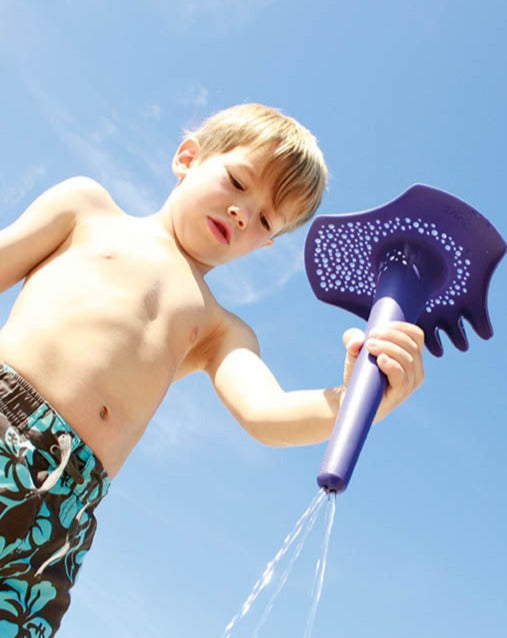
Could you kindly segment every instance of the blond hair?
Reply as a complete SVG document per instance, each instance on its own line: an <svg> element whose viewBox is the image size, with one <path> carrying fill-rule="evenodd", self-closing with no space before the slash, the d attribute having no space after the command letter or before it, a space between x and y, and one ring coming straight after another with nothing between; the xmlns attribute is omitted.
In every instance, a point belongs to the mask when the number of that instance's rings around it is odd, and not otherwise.
<svg viewBox="0 0 507 638"><path fill-rule="evenodd" d="M286 116L276 109L258 104L243 104L219 111L206 120L199 128L186 133L195 137L200 145L201 158L204 159L214 154L225 153L239 146L248 146L255 150L262 148L269 149L263 173L268 174L273 181L273 200L275 209L285 202L294 203L296 211L284 228L284 232L297 228L310 219L320 204L327 180L327 170L323 155L313 134L291 117Z"/></svg>

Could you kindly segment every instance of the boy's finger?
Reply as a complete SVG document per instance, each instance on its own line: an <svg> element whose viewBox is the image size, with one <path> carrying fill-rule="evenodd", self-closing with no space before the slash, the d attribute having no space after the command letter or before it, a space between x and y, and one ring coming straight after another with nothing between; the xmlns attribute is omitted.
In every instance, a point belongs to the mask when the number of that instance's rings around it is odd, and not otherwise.
<svg viewBox="0 0 507 638"><path fill-rule="evenodd" d="M401 402L407 397L414 385L407 371L399 362L385 354L381 354L377 359L377 363L380 369L386 376L388 380L388 390L393 395L392 399L396 397L397 402Z"/></svg>
<svg viewBox="0 0 507 638"><path fill-rule="evenodd" d="M418 356L422 352L423 348L424 337L421 339L419 334L396 328L395 326L390 326L383 329L374 329L369 335L369 339L384 343L391 343L411 354L413 357Z"/></svg>
<svg viewBox="0 0 507 638"><path fill-rule="evenodd" d="M346 349L355 353L359 352L360 349L364 342L364 332L357 328L350 328L344 332L343 337L343 342Z"/></svg>
<svg viewBox="0 0 507 638"><path fill-rule="evenodd" d="M387 358L394 363L406 374L410 374L416 367L416 358L410 352L394 343L389 341L378 341L373 339L369 339L366 344L368 351L375 356L382 360Z"/></svg>
<svg viewBox="0 0 507 638"><path fill-rule="evenodd" d="M390 377L389 382L391 386L399 384L403 387L407 383L414 388L420 386L424 378L424 372L422 358L420 351L411 352L405 348L399 346L391 341L377 341L370 338L366 344L368 350L372 355L377 357L377 362L380 369Z"/></svg>
<svg viewBox="0 0 507 638"><path fill-rule="evenodd" d="M370 332L370 336L377 338L382 335L393 334L403 335L407 338L412 340L416 344L417 348L422 349L424 345L424 332L419 326L406 322L389 322L382 326L380 326Z"/></svg>

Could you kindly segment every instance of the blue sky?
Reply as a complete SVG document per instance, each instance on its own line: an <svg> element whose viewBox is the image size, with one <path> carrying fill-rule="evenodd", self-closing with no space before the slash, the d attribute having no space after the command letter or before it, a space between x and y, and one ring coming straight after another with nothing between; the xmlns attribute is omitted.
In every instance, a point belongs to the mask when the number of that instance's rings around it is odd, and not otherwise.
<svg viewBox="0 0 507 638"><path fill-rule="evenodd" d="M393 198L417 181L450 191L478 208L506 238L507 7L501 0L466 3L453 0L318 1L286 0L163 0L0 1L1 141L0 200L2 226L10 223L39 192L70 175L85 174L101 181L129 213L142 216L158 209L174 185L169 162L183 130L222 107L250 100L270 104L303 121L319 138L332 175L320 212L325 214L369 209ZM485 343L468 330L471 348L463 355L446 342L444 359L426 355L426 384L370 435L347 492L339 497L324 589L313 637L466 638L505 636L507 629L506 400L505 363L507 356L507 263L504 259L491 283L489 304L496 336ZM179 382L171 389L142 441L119 475L99 511L99 531L74 592L74 602L59 634L64 638L201 638L218 637L317 490L315 479L325 446L279 450L265 448L248 437L219 404L203 374ZM210 274L209 281L219 300L255 327L266 360L286 389L336 385L341 379L343 329L362 322L313 298L303 269L302 254L306 230L281 238L274 247ZM303 636L313 570L324 530L315 528L261 637ZM6 318L15 290L0 297L1 319Z"/></svg>

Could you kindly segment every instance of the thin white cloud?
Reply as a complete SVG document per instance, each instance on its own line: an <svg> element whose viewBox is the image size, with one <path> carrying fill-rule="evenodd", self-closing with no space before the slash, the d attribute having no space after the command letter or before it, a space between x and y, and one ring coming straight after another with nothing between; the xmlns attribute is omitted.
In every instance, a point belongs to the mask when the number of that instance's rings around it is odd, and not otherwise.
<svg viewBox="0 0 507 638"><path fill-rule="evenodd" d="M173 385L151 420L147 430L137 446L138 453L149 459L151 464L164 466L172 458L177 459L183 454L190 453L194 456L201 454L208 455L210 450L228 448L234 451L235 457L241 457L246 464L256 467L265 463L264 448L260 445L253 444L252 439L241 431L241 427L220 403L205 373L198 375L193 375Z"/></svg>
<svg viewBox="0 0 507 638"><path fill-rule="evenodd" d="M188 383L181 386L176 385L171 388L169 393L150 422L149 429L140 441L140 451L156 462L166 463L168 455L179 455L183 449L194 449L205 442L206 446L213 445L213 441L220 440L227 436L228 428L223 424L231 418L216 404L216 397L211 394L210 387L200 387L200 380L206 385L207 379L193 380L194 387L189 388ZM195 396L200 397L197 402ZM207 396L209 391L209 403Z"/></svg>
<svg viewBox="0 0 507 638"><path fill-rule="evenodd" d="M184 106L203 107L207 104L209 92L208 89L199 83L190 83L181 89L178 100L180 104Z"/></svg>
<svg viewBox="0 0 507 638"><path fill-rule="evenodd" d="M121 127L116 121L116 116L112 113L106 118L101 118L92 130L82 132L67 108L43 91L39 85L33 79L28 77L26 83L28 89L60 140L74 156L78 157L83 166L88 167L89 173L108 186L115 198L120 200L125 208L130 212L138 214L146 214L153 213L158 207L160 203L145 185L139 183L129 169L117 159L117 155L109 150L109 145L119 137L118 133ZM131 152L138 159L143 153L134 148Z"/></svg>
<svg viewBox="0 0 507 638"><path fill-rule="evenodd" d="M167 462L167 456L173 454L180 454L182 449L195 447L197 443L205 439L212 440L221 429L218 421L214 417L213 412L203 408L201 399L198 403L195 399L195 393L186 389L182 390L176 386L172 388L168 396L150 422L149 430L141 440L139 447L142 453L147 455L155 461Z"/></svg>
<svg viewBox="0 0 507 638"><path fill-rule="evenodd" d="M5 189L0 189L0 203L4 209L15 206L27 198L44 176L46 172L45 166L41 163L27 167L24 173L16 182Z"/></svg>
<svg viewBox="0 0 507 638"><path fill-rule="evenodd" d="M72 152L78 156L83 163L89 166L91 171L96 175L99 181L106 183L115 197L121 200L125 208L130 212L138 214L146 214L153 213L157 208L159 203L149 191L143 185L136 183L134 178L127 169L116 161L111 153L100 144L93 143L93 133L89 135L83 135L70 130L60 129L60 136Z"/></svg>
<svg viewBox="0 0 507 638"><path fill-rule="evenodd" d="M107 580L107 584L103 584L95 578L88 577L86 569L83 569L76 589L79 593L73 604L87 611L95 622L100 621L104 630L103 635L113 636L117 638L135 638L139 635L137 627L132 627L132 611L142 606L144 611L143 620L143 637L154 638L160 636L158 623L159 619L152 620L153 613L148 613L147 601L143 599L138 582L132 575L131 571L125 570L115 577L112 573ZM67 627L66 619L63 620L62 629ZM89 635L86 629L78 635Z"/></svg>
<svg viewBox="0 0 507 638"><path fill-rule="evenodd" d="M151 103L144 106L141 110L141 114L145 119L152 120L156 120L156 121L160 120L163 110L160 104L155 103Z"/></svg>
<svg viewBox="0 0 507 638"><path fill-rule="evenodd" d="M96 129L89 134L89 141L95 146L103 145L106 141L112 137L118 131L118 127L116 123L109 119L106 119L98 125Z"/></svg>
<svg viewBox="0 0 507 638"><path fill-rule="evenodd" d="M221 301L227 305L238 306L256 303L279 292L292 278L296 274L302 271L304 267L303 246L303 236L299 232L277 238L272 247L262 249L237 262L219 268L211 273L208 278L211 286Z"/></svg>
<svg viewBox="0 0 507 638"><path fill-rule="evenodd" d="M200 22L204 22L208 29L214 29L219 35L246 24L260 11L273 4L276 0L251 0L244 2L237 0L176 0L172 3L160 2L156 5L156 9L164 16L170 29L178 28L180 32L188 30Z"/></svg>

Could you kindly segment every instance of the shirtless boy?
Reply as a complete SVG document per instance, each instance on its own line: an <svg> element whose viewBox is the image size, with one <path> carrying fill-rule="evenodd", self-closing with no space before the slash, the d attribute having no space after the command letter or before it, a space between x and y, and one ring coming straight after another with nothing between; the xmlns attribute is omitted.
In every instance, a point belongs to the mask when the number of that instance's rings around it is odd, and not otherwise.
<svg viewBox="0 0 507 638"><path fill-rule="evenodd" d="M219 305L205 282L205 274L215 267L276 242L276 236L305 222L318 207L326 180L326 166L313 136L299 124L270 108L247 104L220 112L184 139L171 164L178 183L159 212L146 218L131 217L119 208L102 186L90 179L80 177L61 182L38 197L15 223L0 232L0 292L24 278L24 285L0 334L0 475L0 633L38 626L44 637L53 636L70 601L69 592L85 551L90 547L96 524L93 511L143 432L172 382L196 370L206 370L222 402L253 437L269 446L307 445L328 439L353 364L364 339L357 329L343 335L347 350L343 388L284 392L261 359L255 334L245 323ZM390 381L376 418L386 415L422 382L423 333L416 326L401 323L387 326L367 345Z"/></svg>

